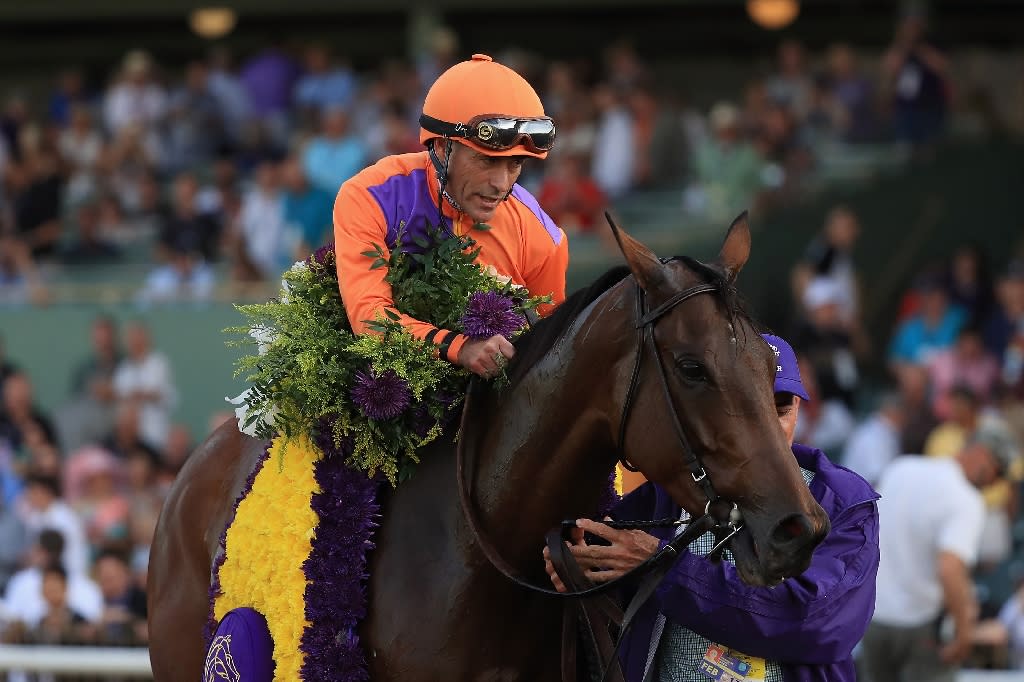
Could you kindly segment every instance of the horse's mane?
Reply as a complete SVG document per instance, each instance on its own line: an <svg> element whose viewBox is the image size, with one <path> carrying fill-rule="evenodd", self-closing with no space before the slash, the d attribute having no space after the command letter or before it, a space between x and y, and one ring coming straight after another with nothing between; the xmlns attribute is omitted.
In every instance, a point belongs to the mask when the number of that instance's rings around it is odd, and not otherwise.
<svg viewBox="0 0 1024 682"><path fill-rule="evenodd" d="M509 372L509 384L515 386L543 356L547 353L569 328L574 320L594 301L612 287L630 275L629 267L623 265L611 268L586 287L578 290L569 296L550 316L535 323L530 330L516 341L516 359ZM717 286L716 293L733 325L739 320L746 321L758 332L760 327L747 311L743 300L735 286L730 283L726 273L723 269L686 256L678 256L665 261L680 260L707 282Z"/></svg>
<svg viewBox="0 0 1024 682"><path fill-rule="evenodd" d="M554 345L571 325L572 321L595 300L615 285L630 275L630 270L626 265L612 267L587 287L578 290L566 298L551 315L536 322L527 333L523 334L516 342L516 360L510 369L509 380L511 385L515 385Z"/></svg>

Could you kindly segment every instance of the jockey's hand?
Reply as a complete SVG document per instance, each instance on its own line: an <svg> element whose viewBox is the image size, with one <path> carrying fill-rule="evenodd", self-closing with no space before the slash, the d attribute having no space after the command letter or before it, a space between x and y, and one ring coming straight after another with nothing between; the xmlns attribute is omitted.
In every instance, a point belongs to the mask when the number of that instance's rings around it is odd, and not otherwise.
<svg viewBox="0 0 1024 682"><path fill-rule="evenodd" d="M515 355L515 350L511 342L501 335L496 335L486 339L471 339L464 343L459 352L457 360L457 364L484 378L491 378L497 375L508 361Z"/></svg>
<svg viewBox="0 0 1024 682"><path fill-rule="evenodd" d="M660 545L659 539L643 531L614 529L604 524L587 519L578 519L573 541L570 545L570 550L586 577L596 583L608 582L621 576L638 566L656 553ZM563 592L567 589L558 577L550 560L549 551L546 547L544 551L546 569L557 590ZM588 532L607 541L608 545L587 545L582 540L582 534Z"/></svg>

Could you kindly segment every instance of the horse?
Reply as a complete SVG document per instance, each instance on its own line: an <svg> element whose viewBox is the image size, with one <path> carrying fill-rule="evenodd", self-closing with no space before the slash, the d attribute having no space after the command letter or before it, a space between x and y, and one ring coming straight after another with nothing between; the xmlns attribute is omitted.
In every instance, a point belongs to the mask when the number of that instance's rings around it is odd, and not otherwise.
<svg viewBox="0 0 1024 682"><path fill-rule="evenodd" d="M433 682L446 680L558 682L560 674L562 602L507 581L481 550L485 537L526 582L549 586L541 555L544 533L564 519L595 514L620 455L666 489L677 503L696 516L705 513L709 489L738 508L744 524L730 545L741 578L753 585L772 585L806 570L815 547L829 531L828 517L809 493L779 425L773 400L774 356L736 300L735 280L750 254L751 240L745 214L732 223L716 260L706 264L686 257L663 260L623 230L615 232L626 262L571 297L519 339L504 389L475 386L465 404L457 445L441 437L424 451L414 477L380 493L381 521L369 559L368 612L358 632L373 681ZM193 681L201 677L212 565L233 504L268 444L222 425L191 455L172 487L159 520L151 553L149 591L150 656L156 682ZM456 473L457 447L470 462L464 483ZM648 328L651 345L640 344L637 328Z"/></svg>

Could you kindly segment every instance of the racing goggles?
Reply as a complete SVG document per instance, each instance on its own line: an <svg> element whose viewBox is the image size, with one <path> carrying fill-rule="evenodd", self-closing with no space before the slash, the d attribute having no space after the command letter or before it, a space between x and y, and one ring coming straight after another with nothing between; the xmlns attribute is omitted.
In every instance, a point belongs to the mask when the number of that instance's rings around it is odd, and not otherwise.
<svg viewBox="0 0 1024 682"><path fill-rule="evenodd" d="M484 115L475 117L467 123L448 123L423 114L420 118L420 123L425 130L443 136L455 138L463 138L484 148L496 151L505 151L521 146L535 153L550 151L553 147L556 134L555 123L549 117L525 118L517 118L498 115Z"/></svg>

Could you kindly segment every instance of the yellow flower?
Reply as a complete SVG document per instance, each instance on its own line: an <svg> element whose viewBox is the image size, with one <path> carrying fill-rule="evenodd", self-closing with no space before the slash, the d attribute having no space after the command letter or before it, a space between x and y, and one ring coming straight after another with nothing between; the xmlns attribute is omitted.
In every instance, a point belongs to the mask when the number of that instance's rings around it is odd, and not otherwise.
<svg viewBox="0 0 1024 682"><path fill-rule="evenodd" d="M305 437L275 440L265 464L256 477L251 491L239 504L234 522L227 532L225 549L226 559L220 569L221 595L215 599L214 616L219 621L230 610L245 606L256 609L265 616L274 644L275 682L294 682L298 678L304 656L299 647L302 634L308 623L305 618L304 595L307 581L301 566L311 551L311 542L319 519L310 506L311 496L319 491L313 475L314 464L322 457L320 451Z"/></svg>

